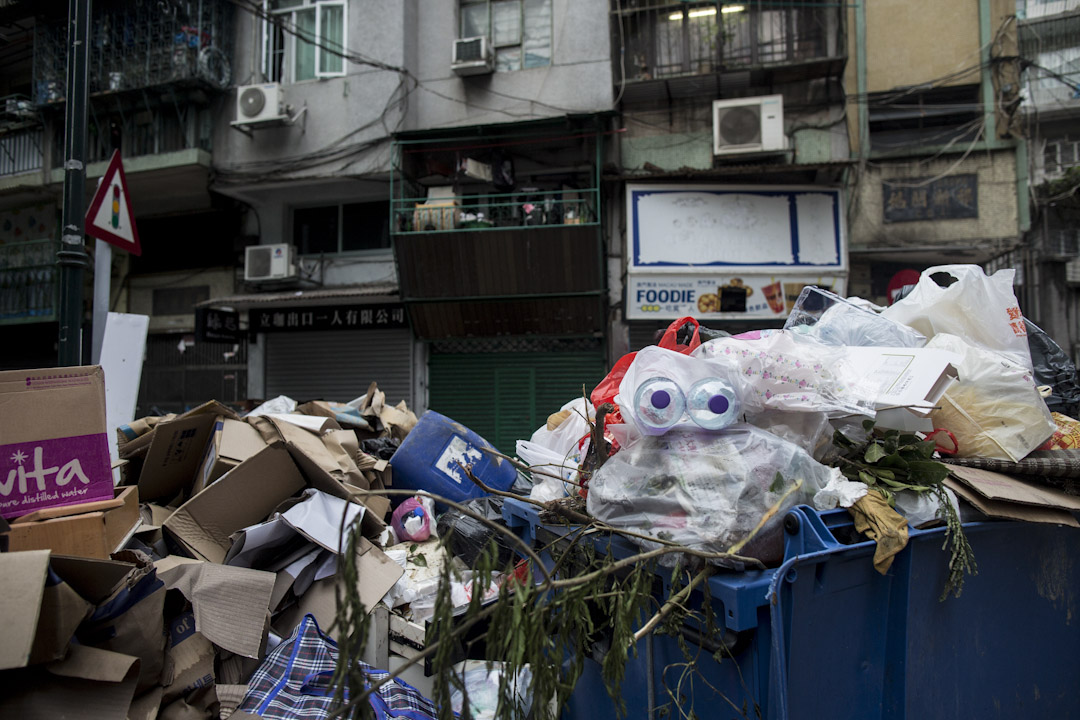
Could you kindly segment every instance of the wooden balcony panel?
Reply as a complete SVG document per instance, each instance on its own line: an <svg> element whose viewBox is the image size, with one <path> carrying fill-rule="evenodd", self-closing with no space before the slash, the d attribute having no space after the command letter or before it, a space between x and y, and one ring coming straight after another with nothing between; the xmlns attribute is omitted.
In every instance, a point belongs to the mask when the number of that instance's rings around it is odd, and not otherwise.
<svg viewBox="0 0 1080 720"><path fill-rule="evenodd" d="M551 228L538 228L399 235L394 240L403 298L410 299L469 297L505 297L519 295L541 295L597 291L604 287L598 236L595 227L556 226Z"/></svg>
<svg viewBox="0 0 1080 720"><path fill-rule="evenodd" d="M603 331L604 310L598 296L517 300L417 303L409 306L411 324L417 336L426 340L473 337L540 335L594 335Z"/></svg>

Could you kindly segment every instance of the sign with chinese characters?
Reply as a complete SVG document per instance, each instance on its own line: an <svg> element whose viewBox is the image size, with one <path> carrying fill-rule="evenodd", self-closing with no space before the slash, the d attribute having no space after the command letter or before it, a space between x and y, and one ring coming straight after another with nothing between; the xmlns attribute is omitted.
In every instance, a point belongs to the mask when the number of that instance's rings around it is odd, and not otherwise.
<svg viewBox="0 0 1080 720"><path fill-rule="evenodd" d="M316 330L355 330L408 328L404 305L399 304L370 305L281 307L249 310L251 332L286 332Z"/></svg>
<svg viewBox="0 0 1080 720"><path fill-rule="evenodd" d="M977 188L977 174L963 174L944 177L929 182L925 179L911 178L892 184L887 181L882 182L884 223L947 219L978 218Z"/></svg>
<svg viewBox="0 0 1080 720"><path fill-rule="evenodd" d="M670 320L685 316L693 316L704 322L708 320L768 319L785 320L803 288L810 284L843 295L845 291L845 277L837 275L725 275L709 274L687 275L649 274L645 275L627 275L626 319Z"/></svg>
<svg viewBox="0 0 1080 720"><path fill-rule="evenodd" d="M229 342L236 342L240 341L239 312L207 308L197 308L195 314L195 327L196 341Z"/></svg>

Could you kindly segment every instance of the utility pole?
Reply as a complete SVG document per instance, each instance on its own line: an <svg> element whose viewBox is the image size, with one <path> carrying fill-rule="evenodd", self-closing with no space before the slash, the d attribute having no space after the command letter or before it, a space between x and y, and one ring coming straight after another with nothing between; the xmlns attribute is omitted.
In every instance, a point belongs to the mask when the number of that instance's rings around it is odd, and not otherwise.
<svg viewBox="0 0 1080 720"><path fill-rule="evenodd" d="M64 163L65 175L63 201L63 227L57 263L60 269L58 366L81 365L83 284L84 269L89 264L84 242L86 130L89 43L88 34L91 0L69 0L65 138L64 147Z"/></svg>

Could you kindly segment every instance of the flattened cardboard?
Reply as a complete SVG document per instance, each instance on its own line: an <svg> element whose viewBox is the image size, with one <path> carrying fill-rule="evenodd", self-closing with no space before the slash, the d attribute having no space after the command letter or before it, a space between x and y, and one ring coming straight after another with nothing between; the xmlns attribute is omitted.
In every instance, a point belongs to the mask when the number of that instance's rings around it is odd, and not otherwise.
<svg viewBox="0 0 1080 720"><path fill-rule="evenodd" d="M357 584L355 590L363 604L370 612L404 573L403 569L377 547L362 537L357 547ZM325 632L333 623L337 612L335 586L344 587L342 578L339 574L332 577L317 581L299 598L297 604L282 612L275 620L274 625L284 636L288 635L305 614L310 613L314 615L320 626Z"/></svg>
<svg viewBox="0 0 1080 720"><path fill-rule="evenodd" d="M132 533L139 522L138 490L135 486L115 489L115 499L121 502L119 506L100 511L79 513L38 521L22 521L12 524L7 535L9 549L13 551L22 550L48 549L57 554L106 559L117 550Z"/></svg>
<svg viewBox="0 0 1080 720"><path fill-rule="evenodd" d="M337 452L311 433L285 422L276 422L269 418L260 418L253 422L264 439L275 437L280 438L310 486L338 498L357 501L350 487L368 489L368 482L339 440L335 440ZM380 497L368 497L361 502L368 508L362 523L362 534L369 539L378 537L386 527L384 519L390 505L388 498Z"/></svg>
<svg viewBox="0 0 1080 720"><path fill-rule="evenodd" d="M95 648L72 644L68 657L63 660L31 668L0 673L0 717L24 720L55 720L59 718L77 718L88 720L125 720L134 695L139 663L137 658Z"/></svg>
<svg viewBox="0 0 1080 720"><path fill-rule="evenodd" d="M111 498L113 485L106 420L104 373L98 366L0 372L0 516L14 518L47 507L78 504Z"/></svg>
<svg viewBox="0 0 1080 720"><path fill-rule="evenodd" d="M1024 505L1012 502L990 499L981 495L962 482L950 477L946 479L945 484L961 497L989 517L1030 522L1080 527L1080 525L1070 512L1059 508L1031 505Z"/></svg>
<svg viewBox="0 0 1080 720"><path fill-rule="evenodd" d="M1005 501L1024 505L1048 507L1069 510L1080 511L1080 497L1070 495L1054 488L1040 486L1013 476L981 469L956 466L950 466L951 474L983 496L991 500Z"/></svg>
<svg viewBox="0 0 1080 720"><path fill-rule="evenodd" d="M232 543L230 536L237 531L262 521L284 500L305 487L304 480L285 448L271 444L185 503L164 522L164 529L196 557L215 563L223 563Z"/></svg>
<svg viewBox="0 0 1080 720"><path fill-rule="evenodd" d="M273 573L209 563L174 556L170 556L156 563L159 578L165 582L167 588L179 590L192 604L196 630L208 640L229 651L246 657L259 658L265 641L270 602L276 577Z"/></svg>
<svg viewBox="0 0 1080 720"><path fill-rule="evenodd" d="M49 565L49 551L33 551L0 554L0 577L4 578L0 585L0 637L5 638L0 644L0 671L27 666L29 661L44 595L44 587Z"/></svg>
<svg viewBox="0 0 1080 720"><path fill-rule="evenodd" d="M218 416L233 419L239 419L235 412L216 401L210 401L171 420L159 422L151 431L126 444L120 453L121 458L145 457L138 479L140 494L144 501L170 500L188 490L203 459L206 446Z"/></svg>
<svg viewBox="0 0 1080 720"><path fill-rule="evenodd" d="M216 421L206 447L206 451L190 492L193 497L227 472L263 449L266 445L259 433L252 426L245 422L220 416Z"/></svg>
<svg viewBox="0 0 1080 720"><path fill-rule="evenodd" d="M195 630L195 619L193 613L187 612L173 619L169 624L169 642L167 651L171 668L171 676L162 678L164 689L162 701L168 703L196 689L214 684L214 667L215 651L212 644L202 634Z"/></svg>

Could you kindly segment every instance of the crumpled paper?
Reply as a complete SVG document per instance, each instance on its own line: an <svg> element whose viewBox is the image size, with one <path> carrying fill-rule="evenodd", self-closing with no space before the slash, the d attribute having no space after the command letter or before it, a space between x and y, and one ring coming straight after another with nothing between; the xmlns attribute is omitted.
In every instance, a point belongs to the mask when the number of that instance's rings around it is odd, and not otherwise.
<svg viewBox="0 0 1080 720"><path fill-rule="evenodd" d="M838 470L834 469L834 473L825 486L815 494L813 500L815 508L820 511L840 507L849 508L866 495L869 489L865 483L849 480Z"/></svg>

